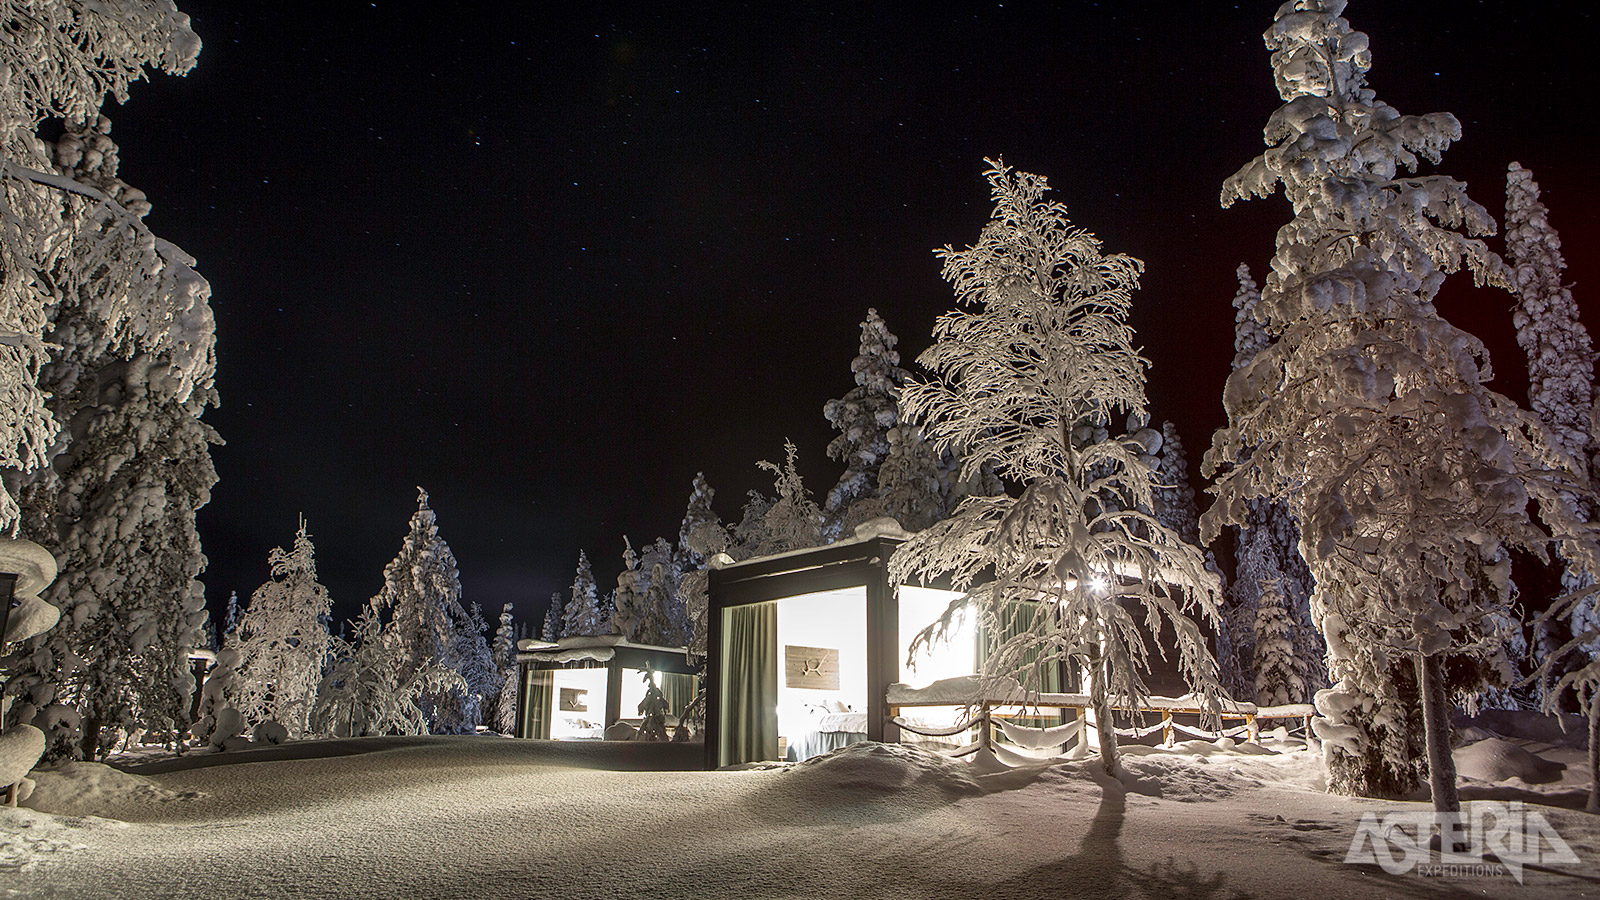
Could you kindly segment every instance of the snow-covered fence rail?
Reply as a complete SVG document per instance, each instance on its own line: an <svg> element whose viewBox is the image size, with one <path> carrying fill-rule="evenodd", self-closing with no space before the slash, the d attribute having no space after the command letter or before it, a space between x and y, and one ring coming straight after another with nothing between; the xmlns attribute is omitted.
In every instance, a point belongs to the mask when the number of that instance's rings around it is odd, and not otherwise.
<svg viewBox="0 0 1600 900"><path fill-rule="evenodd" d="M1073 738L1083 739L1090 701L1089 694L1027 692L1013 679L985 679L978 676L958 676L919 689L898 683L889 686L886 699L892 723L906 731L929 737L943 737L964 733L975 725L979 727L978 742L963 748L956 753L962 755L991 745L997 728L1012 744L1041 751L1054 747L1063 749ZM1299 719L1298 725L1309 733L1309 720L1316 712L1308 703L1259 707L1251 703L1186 695L1178 697L1148 696L1135 705L1113 705L1114 712L1159 713L1159 723L1115 729L1119 735L1140 738L1161 730L1164 744L1174 744L1178 732L1207 740L1244 736L1248 742L1258 742L1262 720ZM954 727L931 729L897 715L899 709L930 706L963 706L972 711L967 721ZM1046 729L1031 728L1008 720L997 708L1075 710L1076 721ZM1214 730L1174 721L1174 714L1189 714L1215 718L1224 727ZM1242 720L1242 724L1227 727L1227 720Z"/></svg>

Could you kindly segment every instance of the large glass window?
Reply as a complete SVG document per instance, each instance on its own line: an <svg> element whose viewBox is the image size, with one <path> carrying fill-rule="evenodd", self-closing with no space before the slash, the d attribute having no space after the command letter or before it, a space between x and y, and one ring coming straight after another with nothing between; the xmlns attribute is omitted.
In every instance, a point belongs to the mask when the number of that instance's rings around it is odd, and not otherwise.
<svg viewBox="0 0 1600 900"><path fill-rule="evenodd" d="M550 737L557 740L600 739L604 737L606 705L607 669L603 667L557 669L553 671L552 707Z"/></svg>
<svg viewBox="0 0 1600 900"><path fill-rule="evenodd" d="M866 593L865 586L789 597L770 602L729 608L723 611L723 684L720 705L721 761L725 764L782 757L805 758L817 750L864 738L866 731Z"/></svg>

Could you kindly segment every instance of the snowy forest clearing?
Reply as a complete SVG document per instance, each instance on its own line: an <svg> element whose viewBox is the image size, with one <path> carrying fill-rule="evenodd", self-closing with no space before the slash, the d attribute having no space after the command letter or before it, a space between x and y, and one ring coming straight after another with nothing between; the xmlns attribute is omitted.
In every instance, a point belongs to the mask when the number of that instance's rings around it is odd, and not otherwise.
<svg viewBox="0 0 1600 900"><path fill-rule="evenodd" d="M858 744L802 765L741 771L637 771L639 745L430 736L304 742L237 754L199 754L135 766L156 774L133 776L84 762L43 777L30 805L63 813L3 809L2 895L37 898L460 897L689 897L1452 896L1517 890L1518 897L1600 896L1600 819L1567 808L1536 807L1583 862L1560 873L1528 867L1521 890L1508 878L1395 876L1344 860L1362 813L1427 809L1424 803L1391 803L1323 794L1320 757L1302 750L1274 753L1191 742L1170 751L1126 747L1124 781L1105 779L1093 759L996 772L896 745ZM1579 806L1583 785L1577 750L1510 740L1567 765L1565 780L1532 788L1517 781L1462 789L1466 799L1542 799Z"/></svg>

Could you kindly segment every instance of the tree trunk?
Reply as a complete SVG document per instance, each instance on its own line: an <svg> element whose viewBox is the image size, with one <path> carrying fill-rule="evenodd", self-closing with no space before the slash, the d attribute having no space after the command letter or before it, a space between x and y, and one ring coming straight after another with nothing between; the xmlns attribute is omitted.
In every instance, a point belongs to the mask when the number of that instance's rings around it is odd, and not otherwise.
<svg viewBox="0 0 1600 900"><path fill-rule="evenodd" d="M81 743L82 759L93 762L97 757L101 725L101 718L97 715L84 716L81 725Z"/></svg>
<svg viewBox="0 0 1600 900"><path fill-rule="evenodd" d="M1441 829L1441 848L1452 853L1459 846L1460 802L1457 787L1457 774L1451 746L1451 707L1444 682L1442 659L1436 655L1419 657L1417 664L1424 716L1426 748L1431 796Z"/></svg>
<svg viewBox="0 0 1600 900"><path fill-rule="evenodd" d="M1117 743L1109 700L1107 694L1103 660L1096 668L1093 681L1090 687L1091 703L1095 712L1097 737L1103 768L1107 775L1116 777L1118 773L1118 758Z"/></svg>
<svg viewBox="0 0 1600 900"><path fill-rule="evenodd" d="M1600 813L1600 696L1596 696L1600 691L1591 691L1589 699L1588 760L1591 779L1591 786L1586 808L1589 813Z"/></svg>

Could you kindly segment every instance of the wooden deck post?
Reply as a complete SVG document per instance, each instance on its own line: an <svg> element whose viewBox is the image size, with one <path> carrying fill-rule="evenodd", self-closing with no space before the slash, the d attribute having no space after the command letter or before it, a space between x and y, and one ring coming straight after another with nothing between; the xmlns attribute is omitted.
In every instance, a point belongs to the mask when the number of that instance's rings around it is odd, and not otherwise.
<svg viewBox="0 0 1600 900"><path fill-rule="evenodd" d="M1247 740L1250 743L1259 743L1259 724L1255 714L1246 714Z"/></svg>
<svg viewBox="0 0 1600 900"><path fill-rule="evenodd" d="M1163 746L1171 748L1174 744L1174 740L1175 734L1172 725L1172 711L1169 709L1163 711L1162 721L1163 733Z"/></svg>

